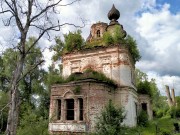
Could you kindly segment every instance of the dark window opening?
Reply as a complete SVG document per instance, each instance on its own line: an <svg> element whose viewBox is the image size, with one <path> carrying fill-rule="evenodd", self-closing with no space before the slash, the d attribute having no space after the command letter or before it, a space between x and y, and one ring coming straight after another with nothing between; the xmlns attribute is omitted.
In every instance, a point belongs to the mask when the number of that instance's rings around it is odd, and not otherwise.
<svg viewBox="0 0 180 135"><path fill-rule="evenodd" d="M74 120L74 99L66 99L66 110L67 108L66 115L66 119L69 120Z"/></svg>
<svg viewBox="0 0 180 135"><path fill-rule="evenodd" d="M83 99L81 98L79 98L79 120L83 120Z"/></svg>
<svg viewBox="0 0 180 135"><path fill-rule="evenodd" d="M142 107L142 111L143 109L146 113L147 111L147 103L142 103L141 105Z"/></svg>
<svg viewBox="0 0 180 135"><path fill-rule="evenodd" d="M61 100L59 98L57 101L57 119L60 120L61 118Z"/></svg>
<svg viewBox="0 0 180 135"><path fill-rule="evenodd" d="M97 30L97 37L100 37L100 30Z"/></svg>
<svg viewBox="0 0 180 135"><path fill-rule="evenodd" d="M135 104L135 108L136 118L138 114L138 106L136 102Z"/></svg>

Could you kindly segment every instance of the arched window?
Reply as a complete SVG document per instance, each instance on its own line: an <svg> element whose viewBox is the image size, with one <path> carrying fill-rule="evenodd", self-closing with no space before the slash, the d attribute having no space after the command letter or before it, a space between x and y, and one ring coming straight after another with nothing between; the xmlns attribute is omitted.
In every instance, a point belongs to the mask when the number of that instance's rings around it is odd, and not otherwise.
<svg viewBox="0 0 180 135"><path fill-rule="evenodd" d="M97 37L100 37L100 30L97 30Z"/></svg>

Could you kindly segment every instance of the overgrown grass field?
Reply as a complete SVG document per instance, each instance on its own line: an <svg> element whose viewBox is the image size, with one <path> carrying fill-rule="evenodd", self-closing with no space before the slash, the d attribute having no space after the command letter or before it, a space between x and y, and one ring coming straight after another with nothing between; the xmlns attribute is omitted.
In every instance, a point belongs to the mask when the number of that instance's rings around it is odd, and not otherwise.
<svg viewBox="0 0 180 135"><path fill-rule="evenodd" d="M127 130L126 135L180 135L180 133L176 133L174 130L174 123L179 123L180 126L180 120L169 118L171 117L165 117L163 118L158 119L148 122L150 123L146 126L148 127L139 127L128 129Z"/></svg>

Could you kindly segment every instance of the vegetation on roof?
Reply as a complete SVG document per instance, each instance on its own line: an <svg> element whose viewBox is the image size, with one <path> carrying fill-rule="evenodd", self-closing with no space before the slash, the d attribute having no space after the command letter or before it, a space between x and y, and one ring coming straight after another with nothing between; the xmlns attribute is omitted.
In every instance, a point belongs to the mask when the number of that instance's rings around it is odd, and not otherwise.
<svg viewBox="0 0 180 135"><path fill-rule="evenodd" d="M76 81L80 80L89 79L94 79L98 81L104 82L111 85L116 86L116 83L112 80L104 75L103 73L95 71L89 68L89 69L86 70L82 73L74 73L69 76L65 81L66 82Z"/></svg>
<svg viewBox="0 0 180 135"><path fill-rule="evenodd" d="M116 87L117 85L114 81L104 75L103 73L95 71L91 69L88 69L83 72L84 73L79 72L73 73L68 77L66 79L59 76L59 78L56 74L53 80L53 83L56 84L69 83L67 82L78 81L88 79L94 79L98 81L103 82L105 83L113 86Z"/></svg>
<svg viewBox="0 0 180 135"><path fill-rule="evenodd" d="M60 37L56 37L55 39L56 45L55 45L51 48L55 53L52 58L54 62L55 61L58 61L60 57L64 54L69 53L75 51L81 50L83 45L84 45L85 42L84 41L83 37L81 36L81 32L82 31L78 30L74 32L69 32L68 34L64 34L64 41L62 41Z"/></svg>
<svg viewBox="0 0 180 135"><path fill-rule="evenodd" d="M52 47L52 51L53 49L55 53L52 59L55 61L56 61L64 54L65 54L78 51L80 50L91 49L99 47L106 47L114 45L118 45L125 46L129 49L129 51L132 56L133 61L135 62L139 61L141 57L140 54L139 50L138 50L136 41L130 36L129 35L124 38L124 35L120 27L119 26L115 27L114 33L108 32L104 32L103 37L97 40L95 39L90 42L85 42L81 35L81 32L82 31L78 30L74 32L69 32L69 33L64 35L64 41L61 40L60 37L55 37L56 45Z"/></svg>

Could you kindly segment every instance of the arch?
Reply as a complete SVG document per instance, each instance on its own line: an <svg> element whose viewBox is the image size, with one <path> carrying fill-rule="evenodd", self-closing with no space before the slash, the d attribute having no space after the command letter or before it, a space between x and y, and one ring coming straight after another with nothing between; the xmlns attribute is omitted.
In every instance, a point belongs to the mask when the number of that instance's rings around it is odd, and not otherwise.
<svg viewBox="0 0 180 135"><path fill-rule="evenodd" d="M100 37L101 33L100 34L100 30L97 30L96 35L97 33L97 37Z"/></svg>
<svg viewBox="0 0 180 135"><path fill-rule="evenodd" d="M64 93L63 97L67 99L69 98L73 98L74 97L74 93L72 91L68 91Z"/></svg>

